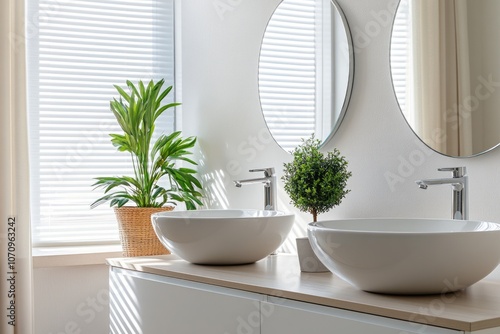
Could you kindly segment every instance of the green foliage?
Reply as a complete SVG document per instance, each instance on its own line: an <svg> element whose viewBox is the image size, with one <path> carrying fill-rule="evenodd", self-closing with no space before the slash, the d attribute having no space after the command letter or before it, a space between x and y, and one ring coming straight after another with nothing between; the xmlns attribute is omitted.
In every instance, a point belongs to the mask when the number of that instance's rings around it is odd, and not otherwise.
<svg viewBox="0 0 500 334"><path fill-rule="evenodd" d="M174 201L185 202L187 209L195 209L197 204L202 205L200 200L202 185L194 175L196 171L189 168L177 168L175 164L180 160L192 165L197 164L186 156L193 154L188 150L193 148L196 142L196 137L182 138L179 130L168 135L163 134L152 144L152 138L155 128L155 122L163 112L180 104L180 103L161 104L162 100L167 96L172 89L172 85L162 91L163 79L155 83L151 80L146 86L140 80L137 87L130 81L126 81L130 94L118 86L114 86L120 94L119 99L114 98L110 103L110 108L124 133L120 134L110 134L112 143L120 152L130 152L134 170L134 176L97 177L93 186L104 189L105 195L94 202L90 207L94 207L109 201L111 206L122 206L130 201L135 203L139 207L160 207L166 204L175 204ZM166 189L157 183L164 177L168 178L170 188Z"/></svg>
<svg viewBox="0 0 500 334"><path fill-rule="evenodd" d="M291 203L301 211L313 214L313 221L317 221L317 215L326 212L335 206L339 205L344 197L350 190L346 189L347 180L353 174L347 170L348 163L337 149L324 155L319 149L321 144L319 140L313 136L306 140L292 151L293 157L293 161L289 163L284 163L284 174L282 178L285 190L291 198Z"/></svg>

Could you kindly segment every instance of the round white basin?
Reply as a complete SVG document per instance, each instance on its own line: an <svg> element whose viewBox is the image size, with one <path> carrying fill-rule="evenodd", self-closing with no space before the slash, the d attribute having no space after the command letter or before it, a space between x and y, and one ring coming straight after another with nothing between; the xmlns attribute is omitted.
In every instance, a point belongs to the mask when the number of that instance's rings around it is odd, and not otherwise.
<svg viewBox="0 0 500 334"><path fill-rule="evenodd" d="M428 219L379 219L355 219L324 221L309 224L308 233L313 250L328 269L353 285L365 291L393 294L426 294L445 293L463 289L482 279L495 269L500 262L500 224L476 221Z"/></svg>
<svg viewBox="0 0 500 334"><path fill-rule="evenodd" d="M194 210L190 211L181 211L163 212L152 215L152 223L159 240L173 253L185 260L195 264L229 265L252 263L261 259L272 253L284 242L294 223L294 215L278 211L248 210Z"/></svg>

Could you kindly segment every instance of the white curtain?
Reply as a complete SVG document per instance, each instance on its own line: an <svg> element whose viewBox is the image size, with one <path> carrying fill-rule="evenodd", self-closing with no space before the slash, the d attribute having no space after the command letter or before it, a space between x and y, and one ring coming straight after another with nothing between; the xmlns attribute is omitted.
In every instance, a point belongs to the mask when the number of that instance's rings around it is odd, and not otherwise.
<svg viewBox="0 0 500 334"><path fill-rule="evenodd" d="M0 333L5 334L33 334L33 295L31 245L29 210L29 178L27 136L26 88L25 69L25 54L24 1L16 0L1 0L0 5L0 36L1 40L0 55L0 192L0 212L1 216L0 247L1 264L0 295L1 310Z"/></svg>
<svg viewBox="0 0 500 334"><path fill-rule="evenodd" d="M458 127L459 146L457 149L460 156L469 156L473 154L473 146L472 121L473 111L471 111L468 99L472 97L472 82L469 51L469 35L468 28L469 28L467 12L467 0L455 0L455 15L457 42L456 48L457 50L457 63L458 83L457 88L460 105L463 111L457 115L459 120Z"/></svg>
<svg viewBox="0 0 500 334"><path fill-rule="evenodd" d="M467 17L466 1L462 0L420 0L410 2L412 50L411 51L407 91L408 95L408 102L409 114L413 116L414 128L419 135L429 145L436 150L453 156L468 155L472 154L472 142L470 134L472 128L471 115L466 112L464 104L471 95Z"/></svg>

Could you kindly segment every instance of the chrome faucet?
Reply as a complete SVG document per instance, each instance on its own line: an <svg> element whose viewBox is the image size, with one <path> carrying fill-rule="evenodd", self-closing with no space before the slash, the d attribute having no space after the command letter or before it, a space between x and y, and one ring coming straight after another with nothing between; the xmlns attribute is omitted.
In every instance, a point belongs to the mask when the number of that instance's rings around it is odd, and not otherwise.
<svg viewBox="0 0 500 334"><path fill-rule="evenodd" d="M452 167L450 168L439 168L438 171L450 171L454 174L452 178L428 179L415 181L421 189L426 189L430 185L450 184L452 187L452 215L453 219L457 219L468 220L468 177L466 174L466 167Z"/></svg>
<svg viewBox="0 0 500 334"><path fill-rule="evenodd" d="M259 183L264 184L264 192L265 190L264 199L264 210L277 210L277 198L276 181L276 177L274 168L265 168L263 169L252 169L248 171L253 172L264 172L264 177L251 179L241 180L234 181L235 186L239 188L244 185L253 184Z"/></svg>

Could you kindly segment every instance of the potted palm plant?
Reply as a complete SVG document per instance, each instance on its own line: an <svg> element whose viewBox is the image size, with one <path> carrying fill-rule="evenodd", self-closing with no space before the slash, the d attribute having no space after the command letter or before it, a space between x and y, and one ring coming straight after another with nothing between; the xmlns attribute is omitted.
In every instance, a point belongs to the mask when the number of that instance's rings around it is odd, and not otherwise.
<svg viewBox="0 0 500 334"><path fill-rule="evenodd" d="M193 166L197 164L188 157L196 142L196 137L181 138L181 131L161 135L153 141L156 121L165 111L179 105L179 103L161 104L172 89L172 85L163 90L164 79L155 83L151 81L145 85L141 80L136 86L130 81L126 82L129 92L116 85L114 86L120 95L118 99L114 98L110 103L110 108L124 133L110 134L112 143L119 151L130 153L133 169L133 176L113 176L97 177L93 187L104 189L104 195L91 204L91 208L107 202L114 208L117 219L124 256L138 256L168 254L157 238L151 224L150 217L153 213L172 210L176 202L184 202L187 209L195 209L197 204L202 205L200 200L202 185L196 177L194 169L177 166L178 161ZM135 206L124 206L132 202Z"/></svg>
<svg viewBox="0 0 500 334"><path fill-rule="evenodd" d="M310 213L315 223L319 214L323 213L340 204L342 200L350 190L346 189L347 181L352 174L347 170L348 162L340 153L338 149L324 154L320 151L321 142L312 135L309 139L305 140L291 152L293 156L292 162L284 163L284 174L282 178L285 190L291 199L291 203L301 211ZM320 262L314 254L307 238L297 238L297 250L302 271L314 272L329 271L326 267Z"/></svg>

